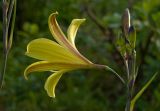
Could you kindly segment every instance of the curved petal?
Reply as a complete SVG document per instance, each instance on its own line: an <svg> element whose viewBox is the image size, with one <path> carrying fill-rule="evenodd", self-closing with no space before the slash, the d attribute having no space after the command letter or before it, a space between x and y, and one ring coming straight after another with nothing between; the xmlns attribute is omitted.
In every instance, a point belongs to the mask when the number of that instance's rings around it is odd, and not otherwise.
<svg viewBox="0 0 160 111"><path fill-rule="evenodd" d="M52 13L49 17L48 22L50 31L52 34L55 40L61 45L66 47L67 46L68 48L67 44L68 46L68 42L67 39L65 35L62 31L56 19L56 14L57 16L58 12L54 13Z"/></svg>
<svg viewBox="0 0 160 111"><path fill-rule="evenodd" d="M29 73L39 71L37 72L46 71L53 70L53 66L49 63L51 62L43 61L38 61L40 62L36 62L30 65L25 69L24 74L25 79L28 79L28 77L27 77Z"/></svg>
<svg viewBox="0 0 160 111"><path fill-rule="evenodd" d="M25 69L24 74L25 79L29 79L27 77L29 73L34 72L50 71L55 71L65 69L69 70L70 69L74 70L73 69L85 68L89 68L89 66L87 66L80 64L75 64L61 63L52 62L44 61L38 61L40 62L36 62L30 65Z"/></svg>
<svg viewBox="0 0 160 111"><path fill-rule="evenodd" d="M56 98L55 97L55 88L59 80L65 71L66 73L66 70L60 70L62 71L58 71L54 73L48 77L45 83L45 86L44 87L47 92L48 96Z"/></svg>
<svg viewBox="0 0 160 111"><path fill-rule="evenodd" d="M86 19L73 19L67 31L68 39L73 46L75 47L75 39L77 31L79 27L85 20Z"/></svg>
<svg viewBox="0 0 160 111"><path fill-rule="evenodd" d="M62 31L58 24L56 19L56 15L59 13L57 12L52 14L49 16L48 25L49 23L49 28L54 38L55 38L58 43L67 49L74 55L81 59L84 63L92 63L84 57L79 53L75 47L73 47L73 46L68 40Z"/></svg>
<svg viewBox="0 0 160 111"><path fill-rule="evenodd" d="M84 63L83 60L82 60L68 51L68 50L64 48L55 42L48 39L42 38L38 39L32 41L28 44L27 49L26 55L27 55L34 58L46 61L54 62L69 63Z"/></svg>

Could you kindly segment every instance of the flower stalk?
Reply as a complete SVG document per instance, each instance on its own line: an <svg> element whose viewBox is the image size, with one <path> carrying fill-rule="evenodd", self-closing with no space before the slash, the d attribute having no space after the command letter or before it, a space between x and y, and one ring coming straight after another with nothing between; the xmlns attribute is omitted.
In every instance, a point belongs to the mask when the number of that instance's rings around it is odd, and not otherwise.
<svg viewBox="0 0 160 111"><path fill-rule="evenodd" d="M113 69L106 65L95 64L95 68L102 69L112 72L114 74L116 74L114 75L118 77L116 78L119 78L121 82L125 85L126 83L124 79L115 71Z"/></svg>
<svg viewBox="0 0 160 111"><path fill-rule="evenodd" d="M136 71L135 73L136 68L135 70L136 66L136 51L133 51L129 58L128 58L124 61L127 62L126 67L127 72L129 76L127 83L127 100L126 107L125 111L132 111L131 108L131 103L133 95L134 87L136 76Z"/></svg>
<svg viewBox="0 0 160 111"><path fill-rule="evenodd" d="M132 111L130 107L131 107L131 103L132 99L134 86L136 77L136 53L135 48L136 38L136 34L135 30L133 26L131 26L130 19L130 14L129 9L126 9L123 14L122 17L122 37L120 37L117 41L119 42L117 42L119 47L119 51L121 54L123 58L125 66L127 77L126 87L127 91L126 89L127 95L127 100L126 104L125 111Z"/></svg>
<svg viewBox="0 0 160 111"><path fill-rule="evenodd" d="M154 74L150 79L141 89L133 98L134 88L134 87L136 79L138 72L138 68L136 66L136 52L135 48L136 44L136 32L135 28L131 25L130 20L130 14L129 9L126 9L123 14L122 17L122 32L118 38L116 42L118 47L118 49L120 53L123 58L125 66L127 76L126 89L126 96L127 94L126 100L127 98L126 104L125 111L132 111L134 110L134 106L136 102L138 99L151 83L154 79L156 77L157 73Z"/></svg>

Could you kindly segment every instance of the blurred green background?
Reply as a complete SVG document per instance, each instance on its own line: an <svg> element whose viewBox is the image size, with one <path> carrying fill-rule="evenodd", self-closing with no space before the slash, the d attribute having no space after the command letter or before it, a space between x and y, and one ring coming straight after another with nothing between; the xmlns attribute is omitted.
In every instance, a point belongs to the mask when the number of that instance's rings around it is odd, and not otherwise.
<svg viewBox="0 0 160 111"><path fill-rule="evenodd" d="M55 11L59 12L57 19L64 32L66 32L68 26L73 18L87 18L86 22L79 29L76 40L76 44L81 53L87 57L90 60L96 63L105 64L109 65L125 78L126 76L122 59L116 49L115 42L115 38L117 37L120 30L121 16L125 8L129 7L131 12L132 24L136 27L137 33L137 43L136 47L137 53L137 63L139 67L138 78L136 82L136 86L135 93L139 90L152 75L155 71L160 71L160 0L17 0L17 14L14 35L13 46L10 52L9 56L7 69L5 77L5 82L4 86L0 91L0 111L124 111L125 103L126 102L125 89L117 77L110 72L98 70L81 70L70 72L64 75L58 84L56 90L56 97L55 99L48 97L44 89L44 84L46 79L50 73L47 72L32 74L27 82L23 76L24 69L35 60L25 56L26 47L30 40L42 37L53 39L48 28L48 16ZM160 111L160 76L157 77L141 98L137 102L135 111ZM0 38L0 61L2 61L2 36ZM0 24L0 35L2 35L2 14L1 13ZM2 6L2 0L0 1L0 6Z"/></svg>

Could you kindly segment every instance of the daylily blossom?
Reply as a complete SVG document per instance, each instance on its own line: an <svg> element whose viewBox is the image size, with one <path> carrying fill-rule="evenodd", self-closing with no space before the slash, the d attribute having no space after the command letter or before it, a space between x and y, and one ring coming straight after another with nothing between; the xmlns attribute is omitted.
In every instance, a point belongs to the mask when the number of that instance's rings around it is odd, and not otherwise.
<svg viewBox="0 0 160 111"><path fill-rule="evenodd" d="M28 44L27 49L26 55L36 59L41 60L28 66L25 70L24 75L27 80L27 78L28 74L32 72L51 71L53 74L50 75L47 79L44 87L50 97L55 97L55 88L59 80L63 74L69 71L74 70L80 69L99 68L106 68L106 66L100 65L95 64L90 61L81 54L80 53L77 49L75 45L75 39L77 31L79 27L85 20L86 19L73 19L67 31L67 38L65 35L62 31L57 22L56 18L57 12L50 15L49 18L48 22L51 33L56 41L55 43L54 41L44 38L35 39ZM107 68L113 72L108 66Z"/></svg>

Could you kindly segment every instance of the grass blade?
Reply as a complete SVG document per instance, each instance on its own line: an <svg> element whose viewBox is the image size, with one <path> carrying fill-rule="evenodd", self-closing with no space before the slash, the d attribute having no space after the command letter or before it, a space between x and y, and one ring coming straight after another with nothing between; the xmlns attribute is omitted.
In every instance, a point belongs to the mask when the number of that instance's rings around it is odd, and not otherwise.
<svg viewBox="0 0 160 111"><path fill-rule="evenodd" d="M132 100L131 103L131 110L129 111L133 111L134 106L136 102L140 97L143 93L145 91L155 78L158 73L156 72L152 77L151 79L150 77L150 79L142 88L136 95Z"/></svg>
<svg viewBox="0 0 160 111"><path fill-rule="evenodd" d="M9 39L8 43L9 41L8 45L8 49L9 51L12 45L13 37L14 26L15 24L16 12L16 2L18 1L14 0L14 9L12 22L11 26L11 30Z"/></svg>
<svg viewBox="0 0 160 111"><path fill-rule="evenodd" d="M3 2L3 51L4 49L3 54L3 58L2 65L3 63L2 70L0 76L0 87L2 87L4 79L4 76L6 72L7 63L8 55L10 49L12 44L13 34L15 22L16 14L16 0L12 0L12 2L9 1L10 7L9 6L9 11L8 13L8 8L7 1L5 0ZM10 23L10 19L12 19L12 22L10 26ZM10 33L8 33L9 28L10 27L11 31L10 29ZM12 15L12 12L14 6L14 11ZM14 15L13 16L13 17L10 16Z"/></svg>

